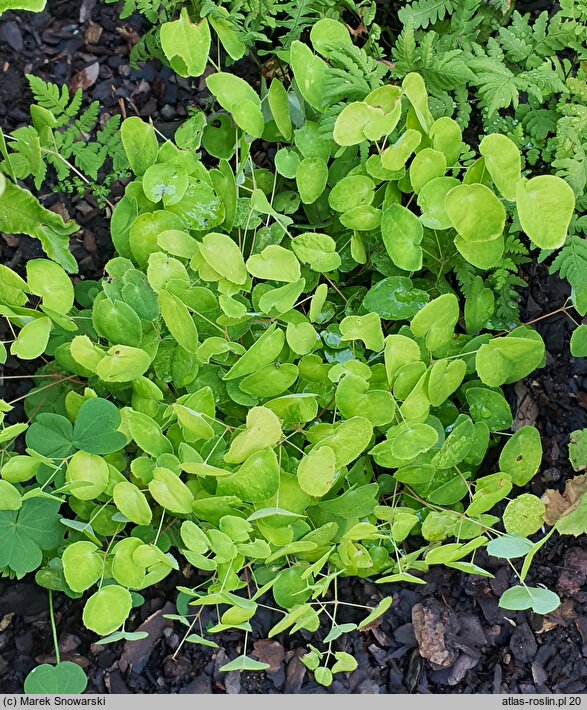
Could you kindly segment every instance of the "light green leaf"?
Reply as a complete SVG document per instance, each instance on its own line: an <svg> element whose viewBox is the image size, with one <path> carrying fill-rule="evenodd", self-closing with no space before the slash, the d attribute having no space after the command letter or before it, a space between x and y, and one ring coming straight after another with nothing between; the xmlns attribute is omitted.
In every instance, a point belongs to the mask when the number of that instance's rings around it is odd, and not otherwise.
<svg viewBox="0 0 587 710"><path fill-rule="evenodd" d="M148 485L149 490L154 499L164 508L172 513L187 514L192 512L192 504L194 500L193 496L190 490L173 471L162 467L156 467L153 472L153 479Z"/></svg>
<svg viewBox="0 0 587 710"><path fill-rule="evenodd" d="M503 516L504 526L508 534L523 537L527 537L538 531L544 523L545 513L545 507L539 498L531 494L526 493L519 496L509 502L504 511Z"/></svg>
<svg viewBox="0 0 587 710"><path fill-rule="evenodd" d="M68 585L74 592L84 592L100 579L104 568L104 561L102 556L97 553L98 547L90 541L79 541L67 546L62 555L63 572Z"/></svg>
<svg viewBox="0 0 587 710"><path fill-rule="evenodd" d="M499 468L510 475L514 484L518 486L524 486L532 479L539 469L542 458L542 446L540 434L537 429L531 426L523 426L512 437L508 438L499 458Z"/></svg>
<svg viewBox="0 0 587 710"><path fill-rule="evenodd" d="M317 272L324 273L337 269L341 263L341 259L336 250L336 243L330 236L323 234L306 232L300 235L291 240L291 246L294 253L298 258L302 264Z"/></svg>
<svg viewBox="0 0 587 710"><path fill-rule="evenodd" d="M112 492L114 503L120 512L129 520L138 525L149 525L152 518L152 511L144 494L134 484L125 481L115 485Z"/></svg>
<svg viewBox="0 0 587 710"><path fill-rule="evenodd" d="M51 319L47 317L41 317L30 322L21 329L17 337L13 342L10 349L11 354L23 360L32 360L37 358L45 351L53 325Z"/></svg>
<svg viewBox="0 0 587 710"><path fill-rule="evenodd" d="M505 135L497 134L491 134L484 137L479 146L479 151L485 160L485 165L492 179L502 196L509 201L516 201L516 191L517 185L521 178L521 157L520 152L514 142Z"/></svg>
<svg viewBox="0 0 587 710"><path fill-rule="evenodd" d="M234 495L242 500L255 503L264 501L272 497L278 490L280 477L278 460L273 448L267 448L250 455L233 476L218 478L218 495Z"/></svg>
<svg viewBox="0 0 587 710"><path fill-rule="evenodd" d="M260 138L264 129L264 120L260 105L260 98L251 86L239 76L225 72L217 72L207 77L206 84L211 93L215 96L219 104L233 115L234 119L238 126L255 138Z"/></svg>
<svg viewBox="0 0 587 710"><path fill-rule="evenodd" d="M211 43L210 31L207 19L203 18L199 23L192 23L186 7L182 7L179 20L171 22L165 22L161 25L160 32L161 47L173 70L182 77L200 77L205 70Z"/></svg>
<svg viewBox="0 0 587 710"><path fill-rule="evenodd" d="M500 201L487 186L479 184L459 185L448 192L445 201L445 209L449 219L459 235L464 241L477 243L494 240L501 236L504 230L506 215L505 209Z"/></svg>
<svg viewBox="0 0 587 710"><path fill-rule="evenodd" d="M246 261L246 267L249 273L256 278L270 280L290 282L294 282L300 280L300 265L298 260L292 252L281 246L277 245L269 245L259 254L254 254Z"/></svg>
<svg viewBox="0 0 587 710"><path fill-rule="evenodd" d="M122 143L128 160L132 170L137 176L142 176L145 172L155 161L157 157L158 147L157 138L153 126L143 121L139 117L133 116L124 120L120 130Z"/></svg>
<svg viewBox="0 0 587 710"><path fill-rule="evenodd" d="M228 463L242 463L255 452L277 445L282 435L282 429L278 418L275 413L266 407L259 406L251 408L247 414L245 431L238 434L232 442L229 450L223 459Z"/></svg>
<svg viewBox="0 0 587 710"><path fill-rule="evenodd" d="M27 262L26 267L28 285L32 293L41 297L44 306L61 314L67 314L73 305L74 295L74 289L70 278L61 266L54 262L42 259L34 259Z"/></svg>
<svg viewBox="0 0 587 710"><path fill-rule="evenodd" d="M86 627L100 635L104 636L118 629L128 617L132 606L132 598L128 590L116 585L110 585L104 587L91 596L85 604L83 612L83 622Z"/></svg>
<svg viewBox="0 0 587 710"><path fill-rule="evenodd" d="M169 331L180 346L190 353L196 353L198 345L198 332L193 319L186 305L176 296L163 289L158 294L162 317Z"/></svg>
<svg viewBox="0 0 587 710"><path fill-rule="evenodd" d="M554 249L563 245L567 235L567 230L575 208L575 198L573 190L562 178L552 175L545 175L535 177L529 180L524 179L519 181L516 188L516 205L521 227L535 245L543 249Z"/></svg>
<svg viewBox="0 0 587 710"><path fill-rule="evenodd" d="M311 204L317 200L323 192L326 186L328 178L328 168L326 163L322 158L316 157L309 157L303 159L296 168L296 184L301 199L304 204Z"/></svg>
<svg viewBox="0 0 587 710"><path fill-rule="evenodd" d="M407 271L419 271L422 267L422 250L420 244L423 238L423 229L422 225L414 213L395 202L383 211L381 222L381 232L386 251L396 266Z"/></svg>
<svg viewBox="0 0 587 710"><path fill-rule="evenodd" d="M299 463L297 471L297 479L299 484L303 491L312 496L319 498L326 494L333 484L335 479L336 471L336 456L333 449L326 445L319 448L312 449L309 454L305 455Z"/></svg>

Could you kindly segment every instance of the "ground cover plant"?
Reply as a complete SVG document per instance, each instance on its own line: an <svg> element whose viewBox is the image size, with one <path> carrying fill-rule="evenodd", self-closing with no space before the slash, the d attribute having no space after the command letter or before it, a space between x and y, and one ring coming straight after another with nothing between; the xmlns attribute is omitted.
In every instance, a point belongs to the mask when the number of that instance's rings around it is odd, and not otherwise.
<svg viewBox="0 0 587 710"><path fill-rule="evenodd" d="M565 242L576 204L573 190L560 176L523 173L520 151L508 137L493 133L482 138L478 153L464 143L458 122L432 113L424 79L412 72L398 85L389 82L389 68L353 45L345 25L324 18L310 32L311 45L292 42L288 79L275 78L258 93L233 73L217 72L207 78L208 89L225 113L194 116L177 130L174 142L161 142L152 126L133 116L122 123L119 139L134 177L112 215L111 230L116 252L102 281L80 281L74 288L68 276L77 267L68 250L68 236L77 228L43 207L10 177L11 152L3 151L8 179L1 178L0 229L38 237L50 259L31 260L22 276L1 266L0 300L15 337L3 346L22 361L46 358L24 403L29 421L2 428L1 568L9 577L34 572L37 584L84 600L83 623L107 642L138 637L124 625L144 591L187 563L202 573L200 587L181 587L174 619L186 626L185 642L215 645L214 634L236 627L245 633L244 653L223 666L224 671L265 668L247 654L246 639L260 605L278 606L284 617L269 633L313 631L328 617L331 631L302 659L322 685L356 666L353 658L336 647L341 634L366 626L390 608L390 596L351 623L336 588L343 576L419 584L428 568L440 564L479 576L492 576L475 562L476 549L517 562L518 584L502 594L501 607L547 613L559 604L554 591L524 583L533 557L554 531L575 536L586 532L580 475L565 497L542 500L521 490L535 475L542 461L539 431L525 426L511 436L512 414L502 389L543 365L545 345L529 326L512 324L497 308L493 275L513 250L527 255L518 233L540 248L558 250ZM65 684L79 692L86 685L78 670L60 664L34 670L26 684L29 691ZM256 168L250 153L255 138L275 145L274 170ZM209 605L219 610L215 625L202 628L200 611ZM581 471L582 433L570 454ZM547 523L550 532L530 540Z"/></svg>

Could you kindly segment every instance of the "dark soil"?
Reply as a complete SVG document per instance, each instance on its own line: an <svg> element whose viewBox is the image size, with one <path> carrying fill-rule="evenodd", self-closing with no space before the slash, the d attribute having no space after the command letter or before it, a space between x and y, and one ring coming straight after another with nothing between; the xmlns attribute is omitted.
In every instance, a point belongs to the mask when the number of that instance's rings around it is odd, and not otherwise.
<svg viewBox="0 0 587 710"><path fill-rule="evenodd" d="M267 633L276 620L274 613L261 608L246 652L271 663L268 673L219 673L219 667L242 652L243 634L227 632L218 638L219 651L181 643L184 629L161 616L174 611L175 584L191 584L182 574L148 590L146 603L132 616L128 628L149 630L149 639L132 644L94 645L96 638L81 625L82 603L58 594L55 605L62 660L74 660L87 670L90 693L582 693L587 691L587 550L583 539L553 537L537 556L528 579L556 590L564 601L559 609L545 618L529 613L502 612L497 605L500 594L515 581L508 565L480 554L478 561L496 576L489 580L436 567L427 577L426 586L385 588L358 579L341 581L338 599L372 606L385 594L393 594L394 604L373 628L343 637L335 650L349 650L360 664L352 674L338 676L329 690L319 686L298 659L309 641L318 646L328 629L267 640ZM98 61L98 77L86 90L87 98L99 100L104 118L115 112L153 117L159 128L170 133L198 97L201 87L176 78L153 62L132 70L127 56L139 23L119 24L113 6L87 1L55 0L42 15L6 16L0 23L0 114L5 131L27 122L28 90L23 74L30 71L48 80L71 83L80 72ZM572 474L566 457L569 432L587 426L587 361L569 358L570 320L562 313L535 322L548 347L547 366L509 393L519 422L534 424L541 430L544 448L543 468L528 488L538 496L548 487L561 487ZM26 674L39 662L55 662L46 593L29 578L18 582L0 579L0 692L21 692ZM84 228L71 245L80 265L80 278L98 278L111 253L106 218L90 195L72 198L46 194L45 203L70 214ZM523 320L531 321L559 308L568 298L568 287L538 266L525 275L530 287L523 292ZM0 237L0 261L18 269L29 259L41 255L35 241L26 238ZM27 389L27 381L3 380L0 396L15 398ZM3 374L23 374L9 360ZM350 622L353 612L340 612Z"/></svg>

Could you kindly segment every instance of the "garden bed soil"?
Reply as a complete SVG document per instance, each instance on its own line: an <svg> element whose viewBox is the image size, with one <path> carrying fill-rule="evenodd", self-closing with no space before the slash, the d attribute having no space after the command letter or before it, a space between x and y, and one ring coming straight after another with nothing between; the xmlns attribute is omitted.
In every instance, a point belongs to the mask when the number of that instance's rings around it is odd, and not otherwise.
<svg viewBox="0 0 587 710"><path fill-rule="evenodd" d="M492 580L435 567L426 577L426 586L377 585L360 579L341 580L338 599L372 606L385 594L393 595L393 607L372 627L341 638L336 649L351 652L359 662L356 672L337 676L329 690L317 684L299 661L308 641L318 646L328 630L266 639L278 615L260 608L246 652L270 664L269 671L261 673L219 673L219 667L242 652L243 634L226 632L218 637L219 650L182 643L183 627L162 617L175 609L176 584L190 585L189 568L146 591L146 604L136 611L127 627L149 631L149 638L130 644L95 645L96 638L81 623L82 602L56 594L55 605L62 660L77 661L87 672L89 693L585 693L587 689L587 552L584 539L553 537L536 557L528 578L531 583L541 583L560 593L562 606L546 618L525 612L504 612L497 607L500 594L515 582L508 563L480 554L476 561L493 572ZM5 132L28 120L26 111L31 98L23 74L30 71L48 80L84 86L88 98L99 100L103 119L115 112L152 117L161 131L170 135L204 87L177 80L153 61L136 70L129 66L128 54L140 25L117 20L114 7L92 0L77 2L55 0L41 15L6 16L0 23L0 114ZM566 457L569 432L587 426L587 360L572 360L569 354L570 321L562 312L535 322L548 348L546 366L508 392L518 424L534 424L540 429L544 448L543 466L528 490L539 496L549 487L561 488L572 474ZM55 662L46 591L35 586L32 576L19 581L0 579L0 693L22 692L24 678L37 663ZM99 278L111 252L107 220L90 195L71 198L46 193L44 203L76 219L83 229L71 245L80 266L80 278ZM568 298L568 286L538 265L524 275L530 286L522 292L524 321L532 321L558 309ZM0 237L0 262L19 270L28 259L42 255L36 242L24 237ZM0 397L11 400L27 391L28 380L0 380ZM10 359L0 375L23 375ZM352 607L340 617L355 621Z"/></svg>

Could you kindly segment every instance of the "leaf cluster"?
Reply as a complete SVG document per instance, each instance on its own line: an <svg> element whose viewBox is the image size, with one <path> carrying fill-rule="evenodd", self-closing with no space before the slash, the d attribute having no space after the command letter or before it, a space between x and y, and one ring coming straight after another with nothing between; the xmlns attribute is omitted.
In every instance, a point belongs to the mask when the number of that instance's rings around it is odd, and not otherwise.
<svg viewBox="0 0 587 710"><path fill-rule="evenodd" d="M495 470L488 470L486 455L512 427L512 413L502 390L544 364L545 348L539 334L522 324L501 331L492 282L527 251L508 231L517 222L535 245L553 250L564 244L574 207L573 191L559 176L524 176L519 150L510 139L494 133L483 138L478 158L465 143L455 120L433 114L423 78L410 72L400 86L383 82L386 70L352 45L347 28L326 17L311 28L311 45L292 42L288 83L274 79L260 96L237 76L219 71L206 79L209 90L226 113L212 119L195 113L171 141L160 144L153 126L133 117L121 123L120 141L134 177L112 215L111 230L116 252L101 281L70 282L64 252L29 262L24 276L0 266L0 304L16 335L9 352L22 360L46 359L24 404L29 421L0 428L0 523L4 570L19 577L35 569L38 584L73 596L86 595L82 622L107 642L134 637L123 628L143 591L188 564L206 580L181 588L175 620L186 626L186 641L214 647L214 635L229 628L247 632L265 594L284 614L268 635L319 630L322 618L332 620L325 644L370 623L391 606L390 597L351 622L329 612L329 604L344 607L336 588L338 576L417 584L433 564L491 577L475 560L475 551L490 544L498 556L523 559L522 584L539 543L528 540L544 523L545 506L532 495L511 495L534 477L541 463L540 433L526 426L507 439ZM326 686L334 673L354 670L349 654L311 649L304 662ZM503 594L502 607L546 610L558 599L526 585ZM250 150L256 137L275 145L275 170L257 168ZM33 195L8 181L3 188L27 203L5 231L19 231ZM222 670L263 669L246 651ZM215 622L203 629L202 609L216 608ZM493 509L509 497L502 520ZM51 682L64 671L44 671ZM24 435L25 453L14 445ZM1 402L2 419L12 405ZM8 214L3 194L0 215ZM49 97L61 105L62 93Z"/></svg>

